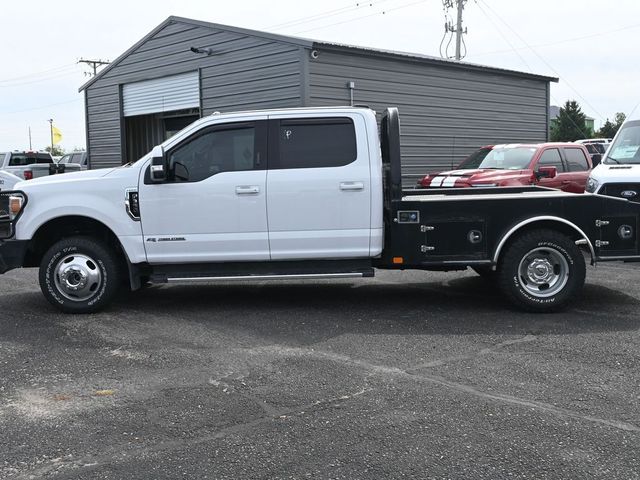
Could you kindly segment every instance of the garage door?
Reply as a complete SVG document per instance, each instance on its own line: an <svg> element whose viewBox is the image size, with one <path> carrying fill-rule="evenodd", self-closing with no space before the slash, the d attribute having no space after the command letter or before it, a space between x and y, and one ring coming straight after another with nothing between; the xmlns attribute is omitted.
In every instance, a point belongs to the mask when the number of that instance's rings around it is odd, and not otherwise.
<svg viewBox="0 0 640 480"><path fill-rule="evenodd" d="M123 85L123 109L125 117L193 108L198 108L200 104L199 85L199 73L196 71L177 75L127 84Z"/></svg>

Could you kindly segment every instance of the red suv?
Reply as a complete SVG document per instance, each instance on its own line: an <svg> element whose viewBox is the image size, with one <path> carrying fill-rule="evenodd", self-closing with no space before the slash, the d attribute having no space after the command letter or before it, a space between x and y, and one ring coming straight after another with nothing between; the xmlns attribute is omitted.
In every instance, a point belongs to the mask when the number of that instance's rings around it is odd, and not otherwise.
<svg viewBox="0 0 640 480"><path fill-rule="evenodd" d="M489 146L483 147L463 161L456 170L427 175L418 182L418 188L467 187L488 187L534 185L555 188L570 192L583 193L592 165L589 153L583 145L572 143L543 143L541 144L516 144ZM486 154L479 163L477 159Z"/></svg>

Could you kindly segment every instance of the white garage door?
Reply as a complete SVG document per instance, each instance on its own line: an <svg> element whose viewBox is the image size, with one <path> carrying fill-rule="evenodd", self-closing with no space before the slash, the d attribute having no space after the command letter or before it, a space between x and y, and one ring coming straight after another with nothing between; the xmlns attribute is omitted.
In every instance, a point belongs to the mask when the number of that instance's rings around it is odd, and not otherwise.
<svg viewBox="0 0 640 480"><path fill-rule="evenodd" d="M123 85L123 108L125 117L192 108L200 107L199 84L199 75L196 71L187 73L127 84Z"/></svg>

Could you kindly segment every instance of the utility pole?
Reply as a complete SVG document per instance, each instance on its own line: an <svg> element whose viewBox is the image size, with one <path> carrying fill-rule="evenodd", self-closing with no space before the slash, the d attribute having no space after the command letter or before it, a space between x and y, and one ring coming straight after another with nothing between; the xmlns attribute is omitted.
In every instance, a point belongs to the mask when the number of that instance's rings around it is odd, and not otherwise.
<svg viewBox="0 0 640 480"><path fill-rule="evenodd" d="M461 60L461 49L462 37L463 33L466 33L466 29L463 31L462 27L463 11L466 0L457 0L457 13L456 36L456 47L455 60Z"/></svg>
<svg viewBox="0 0 640 480"><path fill-rule="evenodd" d="M93 72L92 76L95 76L97 73L97 67L103 65L107 65L111 62L107 61L99 60L92 60L82 59L82 58L76 63L84 63L88 65L93 68ZM91 72L87 75L91 76Z"/></svg>
<svg viewBox="0 0 640 480"><path fill-rule="evenodd" d="M467 33L467 29L463 27L463 11L467 0L442 0L445 17L445 32L440 47L440 53L443 58L455 58L456 62L462 60L466 55L466 47L464 44L463 35ZM448 50L454 34L456 36L455 43L455 55L451 56ZM449 15L449 10L455 8L457 13L455 25L452 19Z"/></svg>
<svg viewBox="0 0 640 480"><path fill-rule="evenodd" d="M53 131L53 119L49 119L48 121L50 124L50 133L51 145L51 149L50 153L53 157L54 152L54 148Z"/></svg>

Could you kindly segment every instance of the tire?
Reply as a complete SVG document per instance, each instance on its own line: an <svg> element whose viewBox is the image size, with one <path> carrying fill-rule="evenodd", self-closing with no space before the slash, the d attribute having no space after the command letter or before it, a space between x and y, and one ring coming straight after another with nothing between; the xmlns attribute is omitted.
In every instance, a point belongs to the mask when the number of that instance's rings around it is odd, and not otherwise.
<svg viewBox="0 0 640 480"><path fill-rule="evenodd" d="M63 239L54 244L44 255L41 262L39 272L39 281L41 289L46 299L53 305L65 313L89 313L98 311L107 306L119 290L120 282L120 270L117 258L113 251L101 242L90 237L84 237L76 236Z"/></svg>
<svg viewBox="0 0 640 480"><path fill-rule="evenodd" d="M562 310L584 285L586 271L585 262L581 251L569 237L553 230L540 229L523 234L510 244L499 262L497 273L499 286L508 299L516 306L527 311L540 312L550 312Z"/></svg>
<svg viewBox="0 0 640 480"><path fill-rule="evenodd" d="M474 271L484 279L492 282L496 281L497 277L497 271L489 267L475 266L470 268Z"/></svg>

